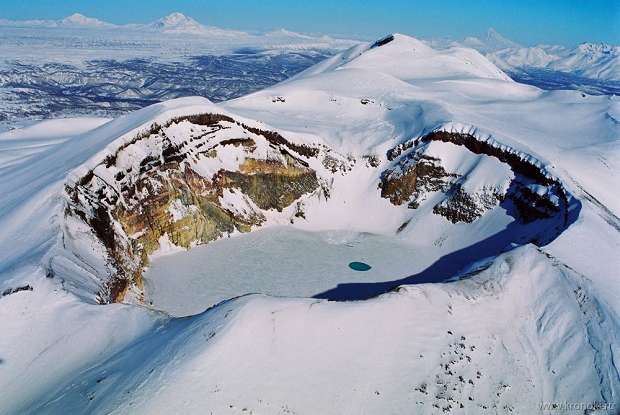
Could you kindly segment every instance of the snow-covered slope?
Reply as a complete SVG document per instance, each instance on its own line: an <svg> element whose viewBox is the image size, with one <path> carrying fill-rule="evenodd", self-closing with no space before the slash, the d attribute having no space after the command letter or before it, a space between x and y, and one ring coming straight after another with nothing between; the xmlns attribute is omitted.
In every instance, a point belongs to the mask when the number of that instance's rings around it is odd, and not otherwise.
<svg viewBox="0 0 620 415"><path fill-rule="evenodd" d="M181 409L185 413L221 412L240 413L297 413L378 414L463 412L468 413L540 413L540 401L560 401L570 394L577 402L614 402L617 383L610 349L594 350L587 340L609 336L617 340L617 327L611 319L599 324L600 304L584 295L586 282L564 266L553 264L532 247L499 258L490 268L469 280L444 286L411 286L363 303L333 303L310 300L278 299L254 296L234 300L193 318L164 322L117 355L79 375L79 382L64 382L50 389L44 403L31 407L31 413L87 412L92 413L172 413Z"/></svg>
<svg viewBox="0 0 620 415"><path fill-rule="evenodd" d="M462 48L437 51L414 39L396 34L371 44L354 47L279 85L220 105L196 97L163 102L101 125L75 124L75 132L33 154L29 141L10 149L12 164L0 169L0 293L0 359L0 411L6 413L387 413L544 413L541 404L567 401L618 406L620 389L618 370L620 287L617 279L620 199L614 190L619 169L620 105L614 96L586 96L572 91L548 92L514 82L478 52ZM342 283L307 300L252 295L226 301L202 313L178 319L151 308L143 296L142 273L155 253L180 247L186 248L272 225L284 225L311 231L334 229L378 233L410 245L415 264L408 278L371 283Z"/></svg>
<svg viewBox="0 0 620 415"><path fill-rule="evenodd" d="M460 48L452 48L445 50L435 50L422 41L400 34L394 34L369 45L362 45L330 58L298 75L294 79L329 71L357 69L388 74L405 82L426 79L483 78L497 79L508 81L509 77L499 70L484 57L472 49Z"/></svg>

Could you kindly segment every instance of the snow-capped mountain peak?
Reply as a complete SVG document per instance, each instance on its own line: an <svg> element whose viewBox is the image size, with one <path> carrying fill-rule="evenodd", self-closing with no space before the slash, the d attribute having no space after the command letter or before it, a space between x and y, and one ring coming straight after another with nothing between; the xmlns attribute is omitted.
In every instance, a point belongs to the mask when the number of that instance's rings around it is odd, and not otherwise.
<svg viewBox="0 0 620 415"><path fill-rule="evenodd" d="M152 28L166 32L185 33L199 33L205 31L206 27L201 24L194 19L179 12L174 12L150 24Z"/></svg>
<svg viewBox="0 0 620 415"><path fill-rule="evenodd" d="M493 45L497 47L505 48L510 47L521 47L521 45L501 35L498 31L493 28L489 28L487 32L486 38L487 44Z"/></svg>
<svg viewBox="0 0 620 415"><path fill-rule="evenodd" d="M96 18L88 17L79 13L75 13L70 15L59 21L59 25L66 26L72 26L95 27L106 27L113 26L111 23L105 22Z"/></svg>
<svg viewBox="0 0 620 415"><path fill-rule="evenodd" d="M590 43L586 42L581 44L577 47L577 51L578 51L584 54L595 55L618 55L620 51L620 47L611 45L604 43Z"/></svg>
<svg viewBox="0 0 620 415"><path fill-rule="evenodd" d="M194 19L179 12L174 12L156 21L146 25L146 28L168 34L181 34L198 35L221 36L228 38L231 37L239 37L243 38L247 36L246 32L224 29L212 26L205 26Z"/></svg>
<svg viewBox="0 0 620 415"><path fill-rule="evenodd" d="M461 47L445 49L434 49L425 42L410 36L395 33L368 44L358 46L341 53L301 73L298 77L334 70L345 69L361 69L384 73L402 80L456 79L471 78L484 78L510 81L510 78L486 58L474 49Z"/></svg>
<svg viewBox="0 0 620 415"><path fill-rule="evenodd" d="M482 39L475 37L468 37L462 42L465 46L473 48L483 53L488 53L510 48L521 48L521 45L505 37L492 27L487 30L486 36Z"/></svg>
<svg viewBox="0 0 620 415"><path fill-rule="evenodd" d="M173 27L189 25L200 25L197 21L192 18L185 15L179 12L174 12L162 18L158 21L162 26L167 27Z"/></svg>

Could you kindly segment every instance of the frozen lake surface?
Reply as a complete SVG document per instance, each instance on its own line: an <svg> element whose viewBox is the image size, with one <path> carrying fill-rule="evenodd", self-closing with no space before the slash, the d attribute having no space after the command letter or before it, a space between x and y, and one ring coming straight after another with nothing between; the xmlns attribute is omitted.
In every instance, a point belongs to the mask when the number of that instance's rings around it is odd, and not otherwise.
<svg viewBox="0 0 620 415"><path fill-rule="evenodd" d="M338 283L393 281L410 275L420 266L412 246L394 237L345 231L309 232L286 227L275 227L223 239L182 252L155 258L144 276L147 300L155 308L180 316L195 314L223 300L249 293L263 293L276 296L310 297L335 287ZM363 272L356 271L348 265L353 262L367 263L371 268Z"/></svg>

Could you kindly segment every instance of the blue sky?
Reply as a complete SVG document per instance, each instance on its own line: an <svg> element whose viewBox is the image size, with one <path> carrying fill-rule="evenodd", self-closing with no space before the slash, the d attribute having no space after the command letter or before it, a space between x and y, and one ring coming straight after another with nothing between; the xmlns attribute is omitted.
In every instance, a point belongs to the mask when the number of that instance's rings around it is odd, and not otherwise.
<svg viewBox="0 0 620 415"><path fill-rule="evenodd" d="M199 0L22 0L0 0L0 18L17 19L57 19L76 12L115 23L148 22L174 11L180 11L205 24L237 29L262 30L284 27L291 30L314 33L325 33L372 38L391 32L399 32L422 37L442 37L461 38L468 35L481 35L491 26L507 37L525 44L548 43L571 45L586 41L620 44L620 0L474 0L468 1L446 0L440 1L394 0L390 2L377 0L307 0L303 1L289 0L256 1L244 0L213 1Z"/></svg>

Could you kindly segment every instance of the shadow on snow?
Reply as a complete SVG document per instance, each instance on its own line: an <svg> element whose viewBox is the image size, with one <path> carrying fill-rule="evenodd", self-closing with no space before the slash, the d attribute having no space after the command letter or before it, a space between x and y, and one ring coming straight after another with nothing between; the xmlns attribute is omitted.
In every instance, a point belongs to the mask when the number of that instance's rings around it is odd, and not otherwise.
<svg viewBox="0 0 620 415"><path fill-rule="evenodd" d="M402 285L445 282L472 272L472 265L491 258L520 246L530 243L540 246L546 245L552 241L580 217L581 202L569 195L566 200L557 214L547 219L541 219L526 223L521 220L517 210L511 200L507 199L500 204L514 220L503 230L485 239L466 247L443 256L423 271L407 277L392 281L369 283L342 283L331 289L315 295L314 298L325 299L333 301L349 301L369 299L394 289Z"/></svg>

